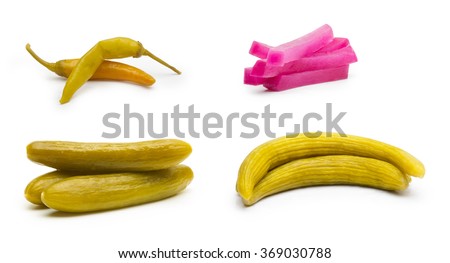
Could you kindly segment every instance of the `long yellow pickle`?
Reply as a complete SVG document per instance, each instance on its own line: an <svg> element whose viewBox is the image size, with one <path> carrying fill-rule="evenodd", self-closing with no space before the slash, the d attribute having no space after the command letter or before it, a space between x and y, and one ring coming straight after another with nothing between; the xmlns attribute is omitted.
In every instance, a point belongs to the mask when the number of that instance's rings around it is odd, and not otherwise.
<svg viewBox="0 0 450 263"><path fill-rule="evenodd" d="M423 177L425 173L425 169L422 163L410 154L403 150L388 144L367 138L349 135L344 137L339 134L323 135L316 137L312 137L307 134L297 134L299 135L279 138L267 142L257 147L252 151L248 155L240 166L236 188L245 203L251 203L251 199L255 188L267 174L270 171L281 165L300 159L313 157L333 155L347 155L371 158L387 162L399 169L404 174L410 176Z"/></svg>
<svg viewBox="0 0 450 263"><path fill-rule="evenodd" d="M156 170L168 168L180 163L188 157L192 150L191 146L187 143L183 141L175 139L160 139L147 141L128 143L89 143L58 141L39 141L33 142L27 146L27 154L29 159L35 162L60 170L76 172L91 173L134 172Z"/></svg>
<svg viewBox="0 0 450 263"><path fill-rule="evenodd" d="M67 172L56 171L52 171L54 172L47 173L36 178L31 181L27 186L25 190L25 198L30 202L37 205L43 205L41 198L42 191L52 184L67 178L74 175Z"/></svg>
<svg viewBox="0 0 450 263"><path fill-rule="evenodd" d="M45 205L56 210L67 212L90 212L108 210L127 207L159 200L172 196L185 189L193 179L193 171L187 166L183 165L179 165L163 170L134 173L133 172L108 174L74 176L52 184L43 191L41 198Z"/></svg>
<svg viewBox="0 0 450 263"><path fill-rule="evenodd" d="M410 177L403 174L400 170L390 163L371 158L342 155L331 155L329 156L315 157L296 160L280 166L270 171L256 186L250 199L243 202L247 205L251 205L263 198L283 191L303 187L323 185L357 185L393 191L405 190L408 186L410 181Z"/></svg>

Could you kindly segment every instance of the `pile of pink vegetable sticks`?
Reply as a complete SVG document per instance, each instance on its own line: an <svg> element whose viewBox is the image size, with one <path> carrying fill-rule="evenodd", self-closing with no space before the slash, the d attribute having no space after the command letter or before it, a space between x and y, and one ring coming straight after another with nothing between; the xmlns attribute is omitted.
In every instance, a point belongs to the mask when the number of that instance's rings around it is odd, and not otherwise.
<svg viewBox="0 0 450 263"><path fill-rule="evenodd" d="M334 38L332 29L328 24L323 26L302 37L278 46L274 47L255 41L253 42L249 52L250 54L260 58L253 67L245 68L244 75L244 83L251 85L262 85L269 90L274 91L281 91L307 85L315 84L349 78L348 77L349 64L357 61L357 58L347 38Z"/></svg>

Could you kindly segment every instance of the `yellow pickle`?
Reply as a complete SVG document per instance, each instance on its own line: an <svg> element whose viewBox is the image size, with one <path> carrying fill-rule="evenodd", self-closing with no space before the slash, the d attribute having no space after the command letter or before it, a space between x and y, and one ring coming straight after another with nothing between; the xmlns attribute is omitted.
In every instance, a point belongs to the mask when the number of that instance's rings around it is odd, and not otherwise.
<svg viewBox="0 0 450 263"><path fill-rule="evenodd" d="M352 135L342 135L334 133L330 135L312 136L308 134L298 134L287 137L281 137L262 144L250 152L240 166L236 186L237 190L245 205L251 205L266 196L279 192L295 188L313 185L340 184L355 184L389 190L404 190L408 185L411 176L418 177L423 177L425 173L424 165L417 159L406 151L391 145L371 139Z"/></svg>
<svg viewBox="0 0 450 263"><path fill-rule="evenodd" d="M58 170L53 171L35 178L27 186L25 190L25 198L30 202L37 205L43 205L53 209L65 212L91 212L115 209L161 200L174 195L185 189L193 179L193 172L188 166L179 164L189 156L192 150L190 144L181 140L173 139L156 140L127 143L99 143L56 141L37 141L30 143L27 147L28 159Z"/></svg>
<svg viewBox="0 0 450 263"><path fill-rule="evenodd" d="M171 167L180 163L188 157L192 151L191 145L183 141L175 139L160 139L147 141L128 143L90 143L59 141L39 141L33 142L27 146L27 155L30 160L59 170L89 173L134 172L164 169Z"/></svg>
<svg viewBox="0 0 450 263"><path fill-rule="evenodd" d="M186 188L193 179L193 172L188 166L182 165L178 165L167 169L144 172L136 172L118 173L95 175L87 175L73 176L55 183L44 190L41 197L42 201L47 207L64 212L92 212L122 208L160 200L175 195Z"/></svg>

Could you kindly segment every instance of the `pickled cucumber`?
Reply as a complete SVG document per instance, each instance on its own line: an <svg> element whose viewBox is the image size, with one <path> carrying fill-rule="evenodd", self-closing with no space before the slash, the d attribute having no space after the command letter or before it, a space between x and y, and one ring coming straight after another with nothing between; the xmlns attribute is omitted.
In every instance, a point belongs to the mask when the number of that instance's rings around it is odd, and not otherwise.
<svg viewBox="0 0 450 263"><path fill-rule="evenodd" d="M180 163L188 157L192 150L191 146L187 143L183 141L175 139L162 139L156 140L128 143L89 143L58 141L39 141L33 142L27 146L27 154L29 159L35 162L60 170L87 173L137 172L164 169L171 167Z"/></svg>
<svg viewBox="0 0 450 263"><path fill-rule="evenodd" d="M299 159L289 162L274 169L268 172L255 187L250 200L244 200L244 205L252 205L265 197L281 192L302 187L325 185L355 185L375 188L392 191L399 191L404 190L408 187L410 180L410 176L405 174L393 165L387 162L371 158L343 155L331 155L325 156Z"/></svg>
<svg viewBox="0 0 450 263"><path fill-rule="evenodd" d="M185 189L193 179L193 172L188 166L182 165L178 165L167 169L144 172L132 172L91 175L74 176L52 184L44 190L41 196L42 201L46 206L60 211L69 212L91 212L121 208L146 203L163 199L172 196Z"/></svg>
<svg viewBox="0 0 450 263"><path fill-rule="evenodd" d="M330 135L324 134L318 137L312 137L308 134L300 134L277 138L262 144L249 153L241 165L238 173L237 186L237 190L244 202L248 202L252 195L255 187L266 175L271 170L279 166L295 160L312 157L332 155L349 155L372 158L384 161L390 163L395 166L406 175L418 177L423 177L425 173L425 167L420 161L406 151L391 145L371 139L357 136L349 135L342 136L341 134L334 133Z"/></svg>
<svg viewBox="0 0 450 263"><path fill-rule="evenodd" d="M47 173L36 178L31 181L27 186L25 190L25 198L30 202L37 205L44 205L41 199L41 195L42 191L52 184L67 178L73 174L65 172L57 171L52 171L54 172Z"/></svg>

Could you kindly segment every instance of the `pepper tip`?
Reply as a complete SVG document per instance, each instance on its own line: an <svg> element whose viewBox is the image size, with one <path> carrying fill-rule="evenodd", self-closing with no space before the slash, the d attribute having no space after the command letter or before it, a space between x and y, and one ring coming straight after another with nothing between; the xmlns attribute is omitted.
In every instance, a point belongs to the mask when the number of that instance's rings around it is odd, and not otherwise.
<svg viewBox="0 0 450 263"><path fill-rule="evenodd" d="M59 100L60 104L65 104L70 101L67 99L62 98Z"/></svg>

